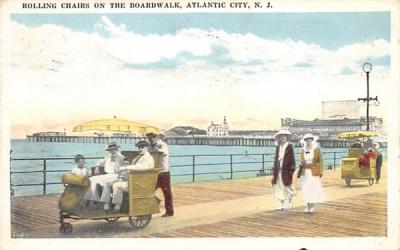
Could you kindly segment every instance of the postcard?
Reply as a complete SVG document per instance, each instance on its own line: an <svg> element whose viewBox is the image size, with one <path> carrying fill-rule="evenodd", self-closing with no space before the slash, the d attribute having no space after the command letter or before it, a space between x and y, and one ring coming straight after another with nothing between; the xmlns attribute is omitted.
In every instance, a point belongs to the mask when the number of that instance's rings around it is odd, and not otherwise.
<svg viewBox="0 0 400 250"><path fill-rule="evenodd" d="M25 1L2 1L0 34L1 56L0 87L1 137L1 249L108 249L144 248L191 249L348 249L396 249L400 248L399 151L399 80L399 1L393 1L190 1L186 0L170 1Z"/></svg>

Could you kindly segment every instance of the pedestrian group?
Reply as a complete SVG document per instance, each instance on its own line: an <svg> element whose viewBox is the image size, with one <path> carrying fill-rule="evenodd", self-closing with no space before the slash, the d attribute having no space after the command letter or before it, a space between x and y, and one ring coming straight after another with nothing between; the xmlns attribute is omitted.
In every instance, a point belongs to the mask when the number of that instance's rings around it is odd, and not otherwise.
<svg viewBox="0 0 400 250"><path fill-rule="evenodd" d="M293 175L296 169L296 166L293 145L289 143L291 133L286 130L281 130L274 136L277 143L275 154L275 159L273 169L272 183L274 196L277 203L276 211L283 211L293 209L293 198L296 194L296 190L293 184ZM300 180L302 186L303 198L306 208L304 212L311 213L315 211L315 204L323 202L325 197L320 178L322 177L323 167L321 152L317 146L316 139L318 138L310 134L306 134L301 140L304 146L301 150L301 163L298 172L298 177Z"/></svg>

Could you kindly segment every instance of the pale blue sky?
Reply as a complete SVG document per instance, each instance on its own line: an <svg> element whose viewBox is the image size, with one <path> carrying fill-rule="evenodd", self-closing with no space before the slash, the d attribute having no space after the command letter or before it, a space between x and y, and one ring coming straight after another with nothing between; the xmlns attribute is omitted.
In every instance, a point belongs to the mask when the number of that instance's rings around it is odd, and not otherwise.
<svg viewBox="0 0 400 250"><path fill-rule="evenodd" d="M75 31L96 32L95 25L103 15L107 16L115 24L125 24L129 31L144 35L151 34L173 34L178 30L186 28L197 28L206 30L215 29L221 29L227 32L244 34L252 33L262 38L280 41L290 39L295 41L300 40L306 43L313 43L330 50L334 50L347 44L368 42L377 39L384 39L390 42L390 12L379 12L357 13L348 12L344 13L228 13L201 13L179 14L15 14L11 15L10 19L34 28L43 24L55 24L69 28Z"/></svg>

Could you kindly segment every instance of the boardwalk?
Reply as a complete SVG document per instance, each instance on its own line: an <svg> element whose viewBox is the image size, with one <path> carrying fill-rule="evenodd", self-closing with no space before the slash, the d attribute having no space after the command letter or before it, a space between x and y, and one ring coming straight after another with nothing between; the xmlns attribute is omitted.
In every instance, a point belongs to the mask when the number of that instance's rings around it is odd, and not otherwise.
<svg viewBox="0 0 400 250"><path fill-rule="evenodd" d="M287 237L292 236L303 237L317 236L321 237L360 236L386 236L386 220L387 216L386 205L386 194L383 192L375 192L354 197L341 199L329 202L318 207L318 212L312 215L303 213L303 208L297 208L290 212L286 213L279 213L272 211L250 215L215 223L189 227L181 229L160 233L152 234L146 237L270 237L274 236ZM359 214L354 213L356 207Z"/></svg>
<svg viewBox="0 0 400 250"><path fill-rule="evenodd" d="M133 231L125 218L113 223L86 220L72 221L74 232L67 237L218 237L277 236L386 236L386 194L385 173L380 184L369 186L366 180L353 181L354 186L350 188L344 185L344 181L340 179L340 172L327 171L323 179L324 185L329 198L328 202L319 206L317 212L312 215L306 215L302 212L304 208L302 203L301 190L296 198L294 210L283 214L273 211L274 205L269 177L262 177L239 180L229 180L203 183L181 184L173 187L176 216L168 218L160 218L159 214L154 216L149 226L141 230ZM11 221L13 237L66 237L58 233L58 212L57 208L58 194L53 195L14 198L11 203ZM368 211L368 221L364 215L360 211ZM157 195L162 198L161 193Z"/></svg>

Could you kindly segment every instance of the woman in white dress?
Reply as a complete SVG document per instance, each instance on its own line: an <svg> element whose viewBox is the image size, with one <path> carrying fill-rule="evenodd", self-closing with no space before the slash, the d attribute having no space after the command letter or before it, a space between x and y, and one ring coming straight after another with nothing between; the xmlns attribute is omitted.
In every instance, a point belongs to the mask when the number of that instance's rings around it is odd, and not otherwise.
<svg viewBox="0 0 400 250"><path fill-rule="evenodd" d="M298 175L300 179L302 186L303 197L306 208L303 212L310 213L315 212L315 203L320 203L325 201L325 196L323 188L322 189L321 179L323 171L323 163L322 156L321 152L316 143L317 137L315 137L311 134L307 134L303 137L304 145L301 151L301 163Z"/></svg>

